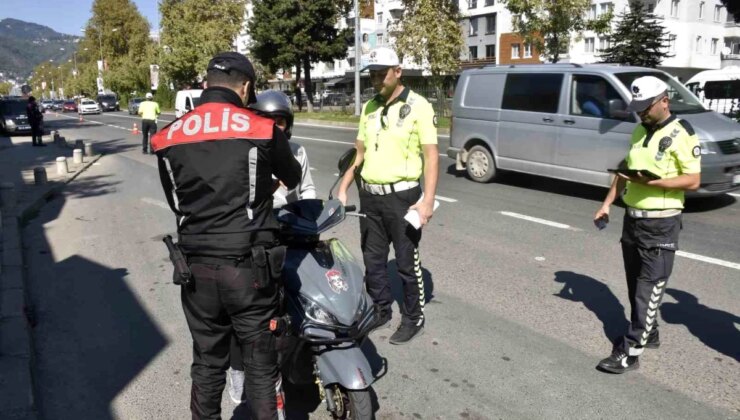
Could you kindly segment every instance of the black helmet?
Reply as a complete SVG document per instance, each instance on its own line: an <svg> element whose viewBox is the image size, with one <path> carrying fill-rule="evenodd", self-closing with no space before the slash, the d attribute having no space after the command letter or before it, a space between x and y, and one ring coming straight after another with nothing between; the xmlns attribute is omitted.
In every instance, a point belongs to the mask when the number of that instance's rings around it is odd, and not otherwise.
<svg viewBox="0 0 740 420"><path fill-rule="evenodd" d="M292 129L294 117L290 100L287 95L280 91L274 90L267 90L257 95L257 101L247 107L259 115L270 118L274 118L280 116L286 118L287 126L284 132L289 140L292 133Z"/></svg>

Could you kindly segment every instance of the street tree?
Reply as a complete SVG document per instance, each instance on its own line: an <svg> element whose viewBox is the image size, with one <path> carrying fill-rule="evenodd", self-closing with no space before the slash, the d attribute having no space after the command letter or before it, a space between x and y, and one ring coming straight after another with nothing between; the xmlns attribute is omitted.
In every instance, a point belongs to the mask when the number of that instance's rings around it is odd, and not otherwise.
<svg viewBox="0 0 740 420"><path fill-rule="evenodd" d="M9 82L0 82L0 95L9 95L12 88L13 88L13 84Z"/></svg>
<svg viewBox="0 0 740 420"><path fill-rule="evenodd" d="M161 71L177 87L183 87L197 83L199 78L205 74L208 62L216 53L232 50L235 38L241 30L246 10L246 0L161 0L159 7L161 15Z"/></svg>
<svg viewBox="0 0 740 420"><path fill-rule="evenodd" d="M587 13L592 6L590 0L503 0L512 15L512 23L514 30L520 34L524 40L552 62L556 63L560 60L560 56L568 51L572 36L581 37L583 32L587 30L602 34L608 31L612 16L611 10L598 16L587 17Z"/></svg>
<svg viewBox="0 0 740 420"><path fill-rule="evenodd" d="M390 29L395 42L395 48L400 57L408 57L430 71L432 78L432 83L437 90L438 106L438 113L442 112L444 104L442 90L445 75L454 75L458 70L460 59L465 44L462 35L459 24L461 17L458 0L404 0L404 9L402 18L397 20Z"/></svg>
<svg viewBox="0 0 740 420"><path fill-rule="evenodd" d="M252 38L251 55L268 68L270 72L296 67L297 81L303 71L309 113L313 108L312 104L313 90L311 79L311 67L312 63L346 58L349 40L354 32L351 28L338 29L337 24L348 11L350 2L346 0L254 0L253 5L254 16L249 22L249 28Z"/></svg>
<svg viewBox="0 0 740 420"><path fill-rule="evenodd" d="M641 0L631 0L628 11L620 14L618 23L610 38L612 45L601 53L601 62L625 64L637 66L656 68L664 59L674 56L668 52L669 43L668 32L659 22L656 16L647 9Z"/></svg>

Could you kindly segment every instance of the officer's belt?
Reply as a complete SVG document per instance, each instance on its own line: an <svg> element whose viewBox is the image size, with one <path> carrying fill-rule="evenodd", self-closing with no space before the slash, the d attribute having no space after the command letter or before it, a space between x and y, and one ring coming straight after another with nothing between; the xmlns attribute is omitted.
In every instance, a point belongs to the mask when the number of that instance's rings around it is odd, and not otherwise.
<svg viewBox="0 0 740 420"><path fill-rule="evenodd" d="M395 183L389 184L371 184L367 183L363 180L361 180L361 185L362 189L369 193L373 195L385 195L397 192L408 190L419 186L419 181L400 181Z"/></svg>
<svg viewBox="0 0 740 420"><path fill-rule="evenodd" d="M633 218L666 218L675 216L681 214L681 209L651 210L644 210L628 207L627 210L629 216Z"/></svg>
<svg viewBox="0 0 740 420"><path fill-rule="evenodd" d="M251 268L251 261L249 258L241 257L221 257L203 256L195 255L193 256L188 256L187 259L188 263L202 264L211 265L232 265L236 267L247 268Z"/></svg>

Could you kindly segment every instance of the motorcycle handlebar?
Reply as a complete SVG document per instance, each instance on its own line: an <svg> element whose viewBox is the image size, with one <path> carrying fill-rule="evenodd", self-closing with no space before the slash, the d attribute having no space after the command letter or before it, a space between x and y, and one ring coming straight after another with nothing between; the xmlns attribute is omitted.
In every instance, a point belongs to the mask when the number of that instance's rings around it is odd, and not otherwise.
<svg viewBox="0 0 740 420"><path fill-rule="evenodd" d="M345 212L355 212L357 210L357 206L355 205L349 205L344 207L345 208Z"/></svg>

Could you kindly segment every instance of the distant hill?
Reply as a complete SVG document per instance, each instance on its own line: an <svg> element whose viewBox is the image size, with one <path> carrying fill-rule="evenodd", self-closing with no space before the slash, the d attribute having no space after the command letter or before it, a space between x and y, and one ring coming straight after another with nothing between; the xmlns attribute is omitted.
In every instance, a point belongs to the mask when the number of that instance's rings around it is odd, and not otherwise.
<svg viewBox="0 0 740 420"><path fill-rule="evenodd" d="M59 33L48 27L11 18L0 20L0 72L7 78L25 79L29 76L35 66L50 59L56 62L65 61L72 57L72 52L76 50L79 37Z"/></svg>

